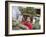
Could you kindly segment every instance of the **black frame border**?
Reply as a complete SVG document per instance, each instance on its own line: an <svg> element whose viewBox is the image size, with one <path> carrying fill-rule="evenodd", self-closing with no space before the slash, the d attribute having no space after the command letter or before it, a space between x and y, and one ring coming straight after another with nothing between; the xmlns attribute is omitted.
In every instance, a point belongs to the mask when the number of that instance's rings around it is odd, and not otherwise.
<svg viewBox="0 0 46 37"><path fill-rule="evenodd" d="M34 35L41 34L45 34L45 3L35 2L31 2L19 1L5 1L5 36L13 36L24 35ZM43 25L44 23L43 28L43 32L41 33L34 33L22 34L13 34L9 35L8 32L8 2L15 3L15 2L18 3L22 3L33 4L42 4L43 6L43 13L44 11L43 16Z"/></svg>

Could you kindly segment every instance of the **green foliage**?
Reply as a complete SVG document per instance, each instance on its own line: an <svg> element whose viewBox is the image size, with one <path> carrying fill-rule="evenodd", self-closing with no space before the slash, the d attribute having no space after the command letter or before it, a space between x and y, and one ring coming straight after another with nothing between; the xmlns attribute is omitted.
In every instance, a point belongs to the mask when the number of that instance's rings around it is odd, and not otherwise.
<svg viewBox="0 0 46 37"><path fill-rule="evenodd" d="M32 16L36 16L36 12L35 8L31 7L25 7L27 8L19 7L19 9L24 16L24 14L27 15Z"/></svg>
<svg viewBox="0 0 46 37"><path fill-rule="evenodd" d="M36 17L35 22L33 25L33 29L40 29L39 18L38 20Z"/></svg>

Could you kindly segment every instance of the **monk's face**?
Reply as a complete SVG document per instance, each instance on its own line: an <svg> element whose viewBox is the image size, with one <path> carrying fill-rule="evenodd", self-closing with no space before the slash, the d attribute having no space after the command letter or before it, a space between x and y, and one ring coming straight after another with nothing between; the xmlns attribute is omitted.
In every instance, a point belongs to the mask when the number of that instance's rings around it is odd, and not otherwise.
<svg viewBox="0 0 46 37"><path fill-rule="evenodd" d="M30 21L30 17L27 17L27 21Z"/></svg>

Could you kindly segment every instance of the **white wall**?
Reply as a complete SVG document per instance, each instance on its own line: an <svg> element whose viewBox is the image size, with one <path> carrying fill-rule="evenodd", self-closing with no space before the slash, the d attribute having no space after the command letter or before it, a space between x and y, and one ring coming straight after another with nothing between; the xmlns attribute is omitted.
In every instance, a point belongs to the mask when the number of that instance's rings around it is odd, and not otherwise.
<svg viewBox="0 0 46 37"><path fill-rule="evenodd" d="M5 20L4 19L5 19L5 0L0 0L0 37L5 37L4 35L5 35ZM42 34L42 35L41 34L40 35L24 35L24 36L16 36L16 37L46 37L46 34ZM16 0L16 1L43 2L45 3L46 1L45 0ZM46 11L45 14L46 14ZM45 18L46 19L46 17ZM46 5L46 4L45 4ZM46 8L45 8L46 9ZM13 36L12 36L13 37ZM14 37L15 37L15 36Z"/></svg>

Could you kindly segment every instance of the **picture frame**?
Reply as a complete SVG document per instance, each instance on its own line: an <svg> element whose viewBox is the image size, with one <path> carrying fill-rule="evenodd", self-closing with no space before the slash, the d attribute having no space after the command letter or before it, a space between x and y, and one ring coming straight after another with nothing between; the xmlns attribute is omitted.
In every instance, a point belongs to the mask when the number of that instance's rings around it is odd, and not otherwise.
<svg viewBox="0 0 46 37"><path fill-rule="evenodd" d="M40 3L40 2L24 2L24 1L5 1L5 36L18 36L18 35L37 35L37 34L45 34L45 3ZM32 7L35 8L37 13L39 12L41 12L41 13L39 13L39 16L40 16L40 23L41 25L40 26L42 27L38 30L37 29L36 30L34 29L34 30L12 30L12 26L11 26L12 25L12 21L11 21L12 19L11 18L12 18L12 14L14 14L12 13L13 11L12 11L14 8L20 7L21 8L22 5L23 8L30 7L30 6ZM37 16L32 18L37 18ZM17 9L15 11L17 11ZM37 11L39 11L37 12ZM42 14L40 15L40 14ZM15 6L15 7L14 7ZM13 7L14 7L14 8ZM13 8L13 9L12 8ZM24 13L25 14L25 13ZM34 14L33 14L34 15ZM22 16L22 15L21 16ZM21 18L20 18L21 19ZM41 30L40 30L41 29Z"/></svg>

